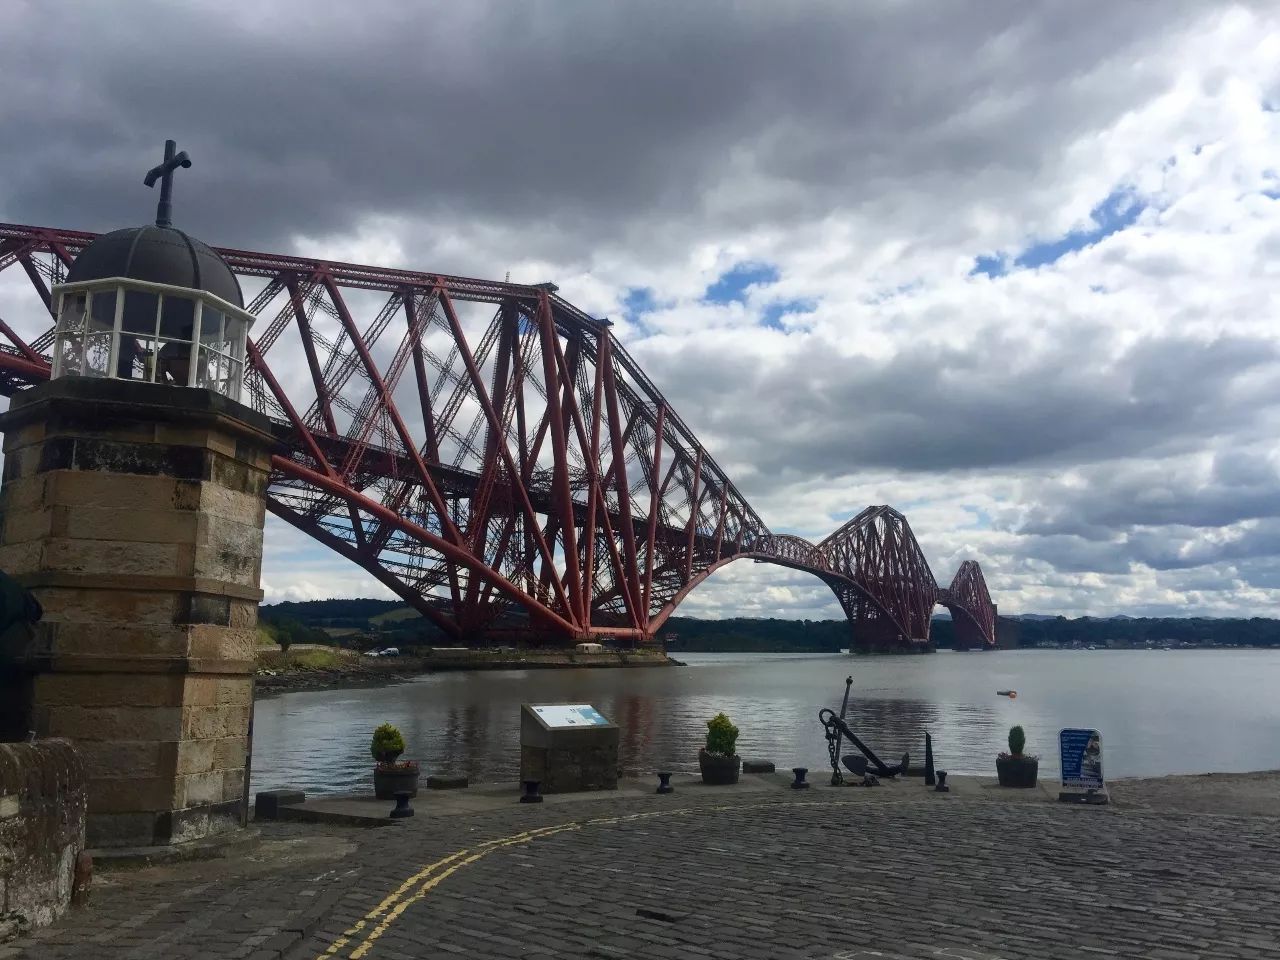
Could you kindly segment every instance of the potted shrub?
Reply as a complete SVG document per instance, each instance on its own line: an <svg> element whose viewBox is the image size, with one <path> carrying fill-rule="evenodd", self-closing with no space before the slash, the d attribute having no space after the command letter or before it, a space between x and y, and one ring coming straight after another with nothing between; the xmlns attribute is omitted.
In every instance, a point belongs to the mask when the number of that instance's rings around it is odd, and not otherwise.
<svg viewBox="0 0 1280 960"><path fill-rule="evenodd" d="M998 755L997 762L998 783L1003 787L1032 788L1037 785L1038 765L1038 756L1022 754L1026 739L1024 730L1019 724L1011 728L1008 737L1009 752Z"/></svg>
<svg viewBox="0 0 1280 960"><path fill-rule="evenodd" d="M392 800L397 792L409 792L411 796L416 797L419 772L419 764L414 761L397 761L405 748L403 737L397 727L385 722L375 730L369 750L376 761L374 772L375 797L380 800Z"/></svg>
<svg viewBox="0 0 1280 960"><path fill-rule="evenodd" d="M708 731L705 748L699 751L699 760L703 782L709 785L724 785L738 783L741 764L740 757L736 755L736 740L740 731L722 711L708 722Z"/></svg>

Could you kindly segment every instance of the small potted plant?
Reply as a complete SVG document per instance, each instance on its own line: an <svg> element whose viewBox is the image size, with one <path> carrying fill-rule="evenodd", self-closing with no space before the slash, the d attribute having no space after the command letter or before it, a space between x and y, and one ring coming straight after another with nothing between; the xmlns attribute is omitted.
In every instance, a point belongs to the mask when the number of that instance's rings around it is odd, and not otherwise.
<svg viewBox="0 0 1280 960"><path fill-rule="evenodd" d="M1022 726L1016 725L1010 729L1008 737L1009 752L999 754L997 761L997 770L999 783L1002 787L1031 788L1036 787L1038 772L1038 756L1023 754L1026 738Z"/></svg>
<svg viewBox="0 0 1280 960"><path fill-rule="evenodd" d="M376 761L374 772L375 797L380 800L392 800L398 792L409 792L410 796L416 797L420 765L414 761L397 761L405 748L404 740L399 730L390 723L384 723L375 730L369 750Z"/></svg>
<svg viewBox="0 0 1280 960"><path fill-rule="evenodd" d="M740 757L736 755L736 740L740 731L722 711L708 722L708 731L705 748L699 751L699 761L704 784L712 785L726 785L738 783L741 764Z"/></svg>

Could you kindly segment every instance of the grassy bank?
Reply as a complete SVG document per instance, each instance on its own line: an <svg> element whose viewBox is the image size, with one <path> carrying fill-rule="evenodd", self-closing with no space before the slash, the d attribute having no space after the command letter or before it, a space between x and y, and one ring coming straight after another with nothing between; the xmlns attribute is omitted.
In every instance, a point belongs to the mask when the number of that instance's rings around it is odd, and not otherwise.
<svg viewBox="0 0 1280 960"><path fill-rule="evenodd" d="M547 651L481 650L439 650L425 656L404 656L389 658L374 658L341 648L306 645L294 646L284 652L276 645L262 644L256 651L257 685L259 692L314 689L392 682L430 672L586 668L629 668L678 665L659 651L609 652L587 655L564 650Z"/></svg>

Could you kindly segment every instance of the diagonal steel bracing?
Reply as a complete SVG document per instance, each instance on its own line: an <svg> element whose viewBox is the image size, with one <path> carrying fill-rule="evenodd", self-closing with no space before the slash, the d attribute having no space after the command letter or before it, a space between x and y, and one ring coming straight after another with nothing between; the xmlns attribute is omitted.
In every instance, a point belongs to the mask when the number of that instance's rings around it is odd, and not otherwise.
<svg viewBox="0 0 1280 960"><path fill-rule="evenodd" d="M271 419L281 443L268 493L270 512L364 568L453 640L468 642L511 636L560 642L602 635L652 639L686 595L722 565L744 557L813 572L831 587L853 625L856 645L870 649L927 645L931 612L938 601L951 609L964 645L993 646L995 611L977 563L966 560L950 587L940 591L904 516L889 506L868 507L820 543L772 533L672 407L602 322L573 307L550 288L228 249L220 252L253 295L248 309L260 318L248 350L247 401ZM30 280L33 316L51 316L50 288L96 234L0 223L0 271L18 265ZM27 342L0 316L0 392L9 395L49 377L50 332Z"/></svg>

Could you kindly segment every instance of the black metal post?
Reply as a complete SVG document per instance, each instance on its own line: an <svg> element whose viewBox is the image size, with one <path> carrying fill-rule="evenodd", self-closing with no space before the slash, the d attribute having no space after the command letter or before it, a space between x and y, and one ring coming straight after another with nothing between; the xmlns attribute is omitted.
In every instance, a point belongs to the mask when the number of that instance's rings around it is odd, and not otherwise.
<svg viewBox="0 0 1280 960"><path fill-rule="evenodd" d="M933 751L931 735L926 731L925 740L925 782L927 786L935 786L936 780Z"/></svg>
<svg viewBox="0 0 1280 960"><path fill-rule="evenodd" d="M658 772L657 775L660 781L659 785L656 790L656 794L669 794L674 792L674 788L670 784L671 772Z"/></svg>
<svg viewBox="0 0 1280 960"><path fill-rule="evenodd" d="M395 808L391 811L389 816L396 819L410 817L414 816L414 811L410 805L411 792L407 791L399 791L394 794L396 804Z"/></svg>

